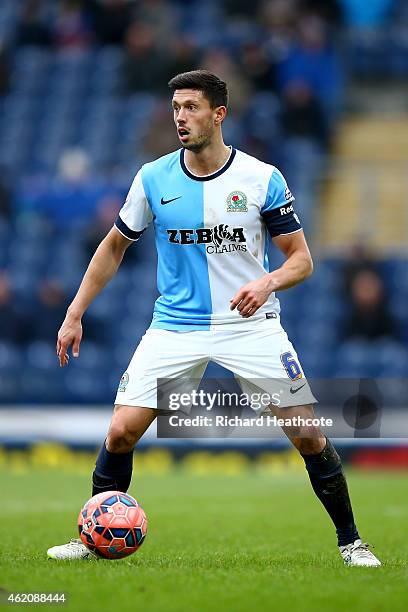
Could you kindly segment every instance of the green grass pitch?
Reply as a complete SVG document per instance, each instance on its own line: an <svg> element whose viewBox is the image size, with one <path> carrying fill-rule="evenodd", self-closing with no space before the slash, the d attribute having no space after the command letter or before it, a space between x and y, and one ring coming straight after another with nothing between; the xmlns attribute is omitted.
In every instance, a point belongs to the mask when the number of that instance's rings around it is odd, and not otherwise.
<svg viewBox="0 0 408 612"><path fill-rule="evenodd" d="M88 562L55 562L46 558L46 548L76 536L76 519L80 506L89 496L89 477L47 469L14 474L4 469L0 471L1 505L0 588L7 592L67 592L67 602L62 609L82 611L121 610L166 611L215 611L299 610L304 611L336 610L396 611L408 609L408 491L406 474L391 474L349 472L349 482L358 524L363 538L375 544L375 551L383 561L383 567L376 569L344 567L338 554L332 526L313 494L305 475L293 473L271 476L250 471L238 476L192 476L176 468L167 476L135 476L130 492L138 499L148 515L149 529L145 543L137 553L125 560Z"/></svg>

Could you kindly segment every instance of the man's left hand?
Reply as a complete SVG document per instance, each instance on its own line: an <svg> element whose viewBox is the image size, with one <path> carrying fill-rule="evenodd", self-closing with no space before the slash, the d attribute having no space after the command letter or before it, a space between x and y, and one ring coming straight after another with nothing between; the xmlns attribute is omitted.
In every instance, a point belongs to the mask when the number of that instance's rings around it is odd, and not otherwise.
<svg viewBox="0 0 408 612"><path fill-rule="evenodd" d="M236 294L230 302L230 309L233 310L237 307L240 315L245 318L248 318L257 312L257 311L267 300L272 291L270 285L270 279L266 276L244 285Z"/></svg>

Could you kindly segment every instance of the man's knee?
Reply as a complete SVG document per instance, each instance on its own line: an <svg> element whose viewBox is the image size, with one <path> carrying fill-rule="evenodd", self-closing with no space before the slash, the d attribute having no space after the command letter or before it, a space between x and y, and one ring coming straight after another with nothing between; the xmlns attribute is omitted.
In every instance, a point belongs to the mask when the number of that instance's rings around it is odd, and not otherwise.
<svg viewBox="0 0 408 612"><path fill-rule="evenodd" d="M326 445L326 438L322 436L323 437L315 437L311 438L305 437L295 437L292 441L294 445L301 455L315 455L323 451Z"/></svg>
<svg viewBox="0 0 408 612"><path fill-rule="evenodd" d="M120 423L112 422L110 426L106 440L106 447L109 452L118 453L131 451L137 441L137 436L129 430L125 423Z"/></svg>
<svg viewBox="0 0 408 612"><path fill-rule="evenodd" d="M106 446L108 451L116 453L127 452L131 451L149 426L156 417L156 411L149 408L144 408L116 405L110 425L106 441Z"/></svg>

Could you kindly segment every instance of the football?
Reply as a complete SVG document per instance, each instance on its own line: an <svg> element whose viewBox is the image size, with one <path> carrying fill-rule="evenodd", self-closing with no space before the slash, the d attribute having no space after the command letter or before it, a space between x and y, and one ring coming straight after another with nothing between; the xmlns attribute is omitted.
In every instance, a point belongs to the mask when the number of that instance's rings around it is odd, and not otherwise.
<svg viewBox="0 0 408 612"><path fill-rule="evenodd" d="M119 559L131 555L140 547L144 540L147 532L147 519L144 511L135 499L126 493L115 491L107 491L94 496L85 503L78 516L78 527L81 540L88 548L100 557L107 559Z"/></svg>

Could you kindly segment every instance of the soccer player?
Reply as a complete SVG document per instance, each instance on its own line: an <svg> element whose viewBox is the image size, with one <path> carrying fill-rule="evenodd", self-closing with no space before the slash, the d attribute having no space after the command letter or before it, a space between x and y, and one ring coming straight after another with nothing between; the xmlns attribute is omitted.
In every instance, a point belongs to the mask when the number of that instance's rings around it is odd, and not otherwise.
<svg viewBox="0 0 408 612"><path fill-rule="evenodd" d="M176 75L170 82L174 120L181 148L143 166L136 175L114 225L96 250L58 334L57 351L61 368L68 364L68 348L78 358L82 333L81 318L90 304L117 271L126 249L139 238L150 222L154 224L158 257L158 287L160 295L155 304L152 321L119 384L112 420L93 473L93 494L111 490L127 491L131 481L134 446L157 416L156 384L158 378L201 378L210 359L232 371L241 385L264 392L272 379L287 380L284 402L270 409L279 416L312 418L314 399L295 351L280 323L279 304L274 292L285 290L305 280L312 272L312 261L300 222L293 208L294 198L278 169L224 144L221 125L227 113L228 95L226 83L210 72L199 70ZM313 489L335 526L341 555L348 566L379 566L380 562L362 542L355 524L346 481L339 455L319 428L286 427L285 432L304 460ZM78 539L49 549L48 556L58 559L79 559L94 556ZM269 272L267 249L269 237L285 256L283 266Z"/></svg>

